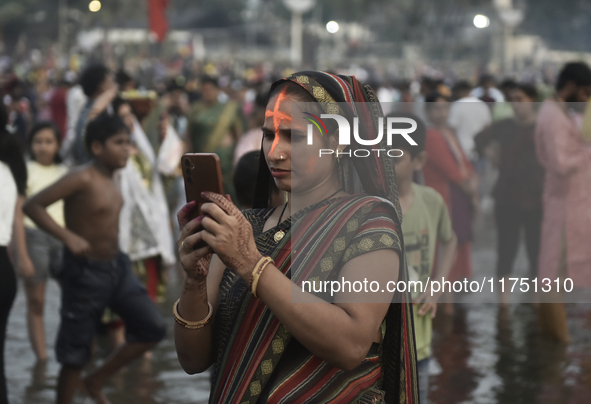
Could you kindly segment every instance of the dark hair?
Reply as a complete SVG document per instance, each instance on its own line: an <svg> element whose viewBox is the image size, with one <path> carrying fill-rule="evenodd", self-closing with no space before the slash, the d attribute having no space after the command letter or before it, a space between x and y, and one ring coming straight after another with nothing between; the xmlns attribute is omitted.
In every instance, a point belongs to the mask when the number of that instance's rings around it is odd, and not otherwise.
<svg viewBox="0 0 591 404"><path fill-rule="evenodd" d="M254 102L255 107L265 109L268 102L269 96L269 92L267 91L265 92L260 92L256 94Z"/></svg>
<svg viewBox="0 0 591 404"><path fill-rule="evenodd" d="M129 129L117 114L110 115L105 111L87 124L85 135L85 144L90 155L92 155L92 151L91 147L93 142L97 141L104 145L108 139L122 132L130 134Z"/></svg>
<svg viewBox="0 0 591 404"><path fill-rule="evenodd" d="M20 195L26 195L27 181L27 170L22 151L17 138L5 129L8 115L4 104L0 102L0 160L9 166L14 180L16 184L17 190Z"/></svg>
<svg viewBox="0 0 591 404"><path fill-rule="evenodd" d="M591 86L591 70L587 64L583 62L571 62L564 65L564 66L559 74L556 84L556 90L560 90L564 88L568 82L574 82L578 86Z"/></svg>
<svg viewBox="0 0 591 404"><path fill-rule="evenodd" d="M253 205L255 194L255 189L258 175L260 152L261 151L258 150L245 153L238 161L234 169L233 183L236 191L238 202L242 207L252 207Z"/></svg>
<svg viewBox="0 0 591 404"><path fill-rule="evenodd" d="M79 82L84 92L87 97L93 97L98 90L100 86L105 80L109 73L109 69L103 64L91 64L84 69L80 77Z"/></svg>
<svg viewBox="0 0 591 404"><path fill-rule="evenodd" d="M130 82L133 82L133 78L122 68L116 72L115 76L115 80L121 89L122 88L127 84Z"/></svg>
<svg viewBox="0 0 591 404"><path fill-rule="evenodd" d="M494 76L490 74L486 73L480 76L479 83L480 86L485 86L483 85L490 84L494 85L496 84L496 80Z"/></svg>
<svg viewBox="0 0 591 404"><path fill-rule="evenodd" d="M316 103L316 101L312 95L305 89L301 86L291 81L286 80L275 87L269 94L267 101L268 102L274 95L284 91L285 94L293 98L298 102Z"/></svg>
<svg viewBox="0 0 591 404"><path fill-rule="evenodd" d="M514 89L522 91L525 95L534 101L538 101L539 94L537 89L534 85L527 83L521 83L516 85Z"/></svg>
<svg viewBox="0 0 591 404"><path fill-rule="evenodd" d="M203 76L201 79L201 85L208 83L213 85L217 88L219 88L219 84L218 79L211 76Z"/></svg>
<svg viewBox="0 0 591 404"><path fill-rule="evenodd" d="M32 160L36 160L36 159L32 151L32 145L35 135L41 131L46 129L50 129L54 134L54 136L58 145L58 153L56 153L53 160L54 164L60 164L62 161L59 151L59 147L61 147L62 140L62 136L60 131L56 124L50 121L41 121L36 123L35 123L29 132L27 140L30 156Z"/></svg>
<svg viewBox="0 0 591 404"><path fill-rule="evenodd" d="M417 127L415 131L409 135L417 144L417 146L410 145L401 135L394 135L392 139L392 149L400 149L410 154L411 158L415 158L419 153L425 150L426 132L426 126L420 117L412 113L394 112L389 114L385 120L387 124L387 118L394 117L401 117L413 119L416 123ZM400 123L398 124L393 124L393 127L398 128L409 128L408 124L404 123Z"/></svg>
<svg viewBox="0 0 591 404"><path fill-rule="evenodd" d="M446 101L451 101L448 97L436 91L430 93L425 97L426 107L428 110L430 102L431 103L433 103L440 99L442 99Z"/></svg>
<svg viewBox="0 0 591 404"><path fill-rule="evenodd" d="M457 82L456 82L452 88L452 93L455 95L459 93L471 92L472 88L473 88L471 84L466 80L461 80Z"/></svg>
<svg viewBox="0 0 591 404"><path fill-rule="evenodd" d="M499 89L508 90L510 90L515 89L519 87L519 84L514 80L510 78L506 78L498 85Z"/></svg>
<svg viewBox="0 0 591 404"><path fill-rule="evenodd" d="M431 77L427 76L423 76L421 79L421 87L425 87L427 93L434 91L437 87L439 83L439 81Z"/></svg>

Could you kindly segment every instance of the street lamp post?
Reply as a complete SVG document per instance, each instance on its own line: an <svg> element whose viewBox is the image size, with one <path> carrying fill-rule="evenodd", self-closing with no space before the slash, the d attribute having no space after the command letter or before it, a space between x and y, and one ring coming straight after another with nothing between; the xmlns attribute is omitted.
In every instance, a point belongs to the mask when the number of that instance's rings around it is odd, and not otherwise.
<svg viewBox="0 0 591 404"><path fill-rule="evenodd" d="M307 12L313 8L315 4L315 0L283 0L284 5L291 11L291 60L294 66L295 67L299 67L302 62L303 34L303 29L302 18L304 13Z"/></svg>
<svg viewBox="0 0 591 404"><path fill-rule="evenodd" d="M514 67L515 50L514 49L514 30L522 21L524 17L522 9L513 8L512 0L495 0L494 4L497 9L500 19L503 25L503 33L502 37L503 47L503 68L506 74L512 71Z"/></svg>

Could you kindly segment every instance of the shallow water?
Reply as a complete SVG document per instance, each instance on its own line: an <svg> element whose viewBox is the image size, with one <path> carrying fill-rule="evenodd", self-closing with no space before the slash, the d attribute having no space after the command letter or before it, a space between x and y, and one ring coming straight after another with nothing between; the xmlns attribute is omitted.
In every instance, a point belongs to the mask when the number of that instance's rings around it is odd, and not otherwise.
<svg viewBox="0 0 591 404"><path fill-rule="evenodd" d="M572 343L568 345L553 343L538 331L536 308L530 304L514 304L507 310L500 310L498 305L487 302L491 296L470 292L459 297L463 304L456 304L453 318L439 314L435 326L433 351L435 360L431 362L430 399L433 404L477 403L486 404L579 404L591 402L591 305L574 304L567 305ZM155 349L151 361L139 361L118 373L106 387L105 392L113 404L150 403L166 404L207 403L209 388L209 373L191 376L184 373L177 360L171 332L167 339ZM46 321L49 361L45 366L37 366L27 338L25 319L24 295L21 286L10 317L6 347L6 362L10 403L15 404L45 404L54 402L57 373L59 369L52 347L58 326L59 288L55 282L50 282L47 290ZM477 226L474 248L474 278L478 280L493 273L495 261L494 232L489 216ZM172 274L167 300L161 307L172 331L173 321L170 308L178 295L178 283L176 274ZM527 261L521 249L516 265L515 276L526 276ZM108 340L100 337L94 366L108 353ZM75 403L82 403L82 396L77 396Z"/></svg>
<svg viewBox="0 0 591 404"><path fill-rule="evenodd" d="M187 403L203 404L207 402L209 394L209 374L187 375L179 365L172 337L173 320L170 308L178 296L178 278L172 274L171 285L168 292L167 301L160 306L168 322L169 333L166 339L155 349L151 360L139 360L116 374L104 390L113 404L152 403L182 404ZM48 284L45 310L49 360L46 365L36 365L34 354L30 348L26 330L24 293L21 286L10 317L6 347L6 363L10 404L38 404L53 403L55 399L55 390L59 368L52 346L56 336L59 322L59 287L54 281ZM99 364L108 353L110 344L108 338L100 336L93 366ZM79 394L73 403L80 403L84 400Z"/></svg>
<svg viewBox="0 0 591 404"><path fill-rule="evenodd" d="M490 302L491 294L469 293L459 295L458 300L463 303L454 305L455 312L453 317L438 315L434 327L433 354L435 358L430 367L430 402L434 404L476 403L481 404L579 404L591 402L591 304L566 304L569 330L572 340L570 344L556 343L541 333L538 324L538 309L531 303L514 303L504 310L498 305ZM487 216L477 224L473 248L474 280L480 280L485 276L493 275L496 261L494 229L491 216ZM527 277L528 264L523 245L519 253L512 276ZM511 302L529 299L523 295L514 295Z"/></svg>

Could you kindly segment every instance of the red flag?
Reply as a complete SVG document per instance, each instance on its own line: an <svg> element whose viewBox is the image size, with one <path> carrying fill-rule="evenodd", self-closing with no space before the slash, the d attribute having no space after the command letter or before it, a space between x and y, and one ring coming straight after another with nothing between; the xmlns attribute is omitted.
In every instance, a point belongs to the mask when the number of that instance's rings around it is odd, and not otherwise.
<svg viewBox="0 0 591 404"><path fill-rule="evenodd" d="M147 0L148 4L148 12L149 26L150 32L153 32L156 36L158 42L162 42L164 39L168 30L168 23L165 12L167 6L169 1L167 0Z"/></svg>

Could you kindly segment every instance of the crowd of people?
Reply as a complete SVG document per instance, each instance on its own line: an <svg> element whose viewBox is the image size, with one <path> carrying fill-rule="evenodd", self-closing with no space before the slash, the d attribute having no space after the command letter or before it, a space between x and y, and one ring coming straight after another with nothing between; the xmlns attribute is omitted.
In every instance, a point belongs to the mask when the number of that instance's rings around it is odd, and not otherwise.
<svg viewBox="0 0 591 404"><path fill-rule="evenodd" d="M51 277L59 282L62 295L56 357L62 366L57 387L57 403L71 403L78 387L100 404L109 402L101 389L113 373L141 355L149 359L151 349L167 335L158 305L163 299L169 271L181 267L185 274L181 297L174 307L176 345L180 364L189 373L203 372L213 364L211 402L397 402L408 396L427 404L433 320L437 313L454 315L454 293L400 293L371 304L355 302L344 292L328 301L311 298L317 305L312 312L292 303L291 296L306 278L326 282L341 276L352 281L362 276L377 279L458 281L472 278L473 223L482 211L494 210L497 240L496 280L511 276L523 228L531 278L572 279L576 287L590 288L591 196L591 111L584 111L591 96L591 69L582 62L567 63L558 75L553 93L535 83L505 79L498 86L493 75L484 74L476 87L469 81L424 77L414 82L400 81L399 86L378 85L375 92L352 76L309 71L278 76L261 68L245 69L239 78L226 66L195 66L149 84L137 71L114 70L101 63L89 63L81 70L41 69L23 79L8 67L0 76L0 288L0 403L8 403L3 358L7 319L17 290L15 274L22 279L26 296L28 336L37 361L48 361L43 315L46 285ZM404 151L398 159L375 155L361 166L335 144L334 127L321 140L323 147L336 150L329 164L320 159L290 156L298 124L289 117L292 101L316 104L313 114L332 113L331 104L345 104L364 116L361 136L374 139L379 115L412 118L417 123L412 146L399 137L388 146ZM195 203L186 204L180 158L186 152L215 153L220 157L225 196L210 194L201 209L205 215L189 221ZM569 341L567 317L558 292L542 295L539 301L540 327L556 341ZM93 340L100 327L109 330L114 350L101 366L79 379L93 352ZM498 294L502 309L510 305L509 292ZM306 237L292 237L292 222ZM304 209L291 211L294 196ZM493 190L486 183L498 172ZM369 105L378 99L383 108Z"/></svg>

